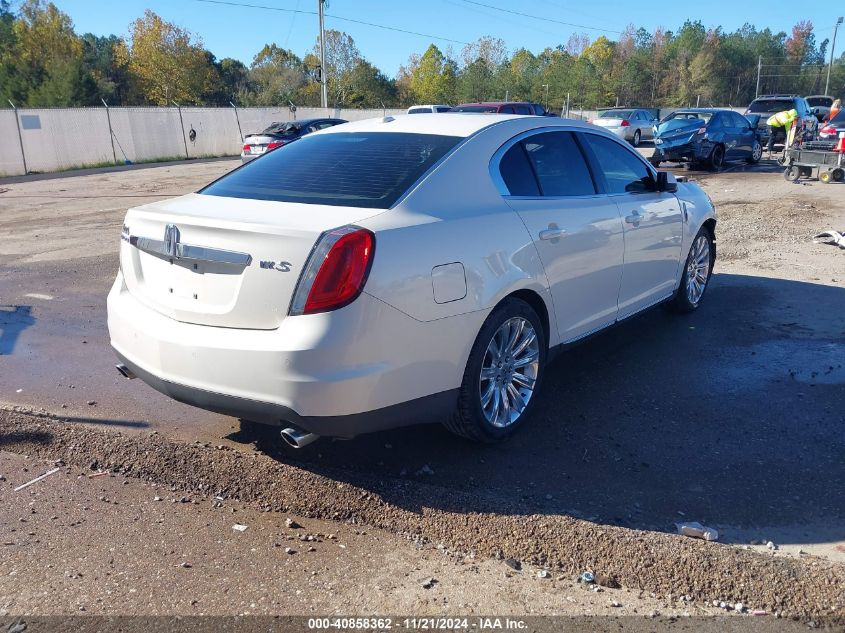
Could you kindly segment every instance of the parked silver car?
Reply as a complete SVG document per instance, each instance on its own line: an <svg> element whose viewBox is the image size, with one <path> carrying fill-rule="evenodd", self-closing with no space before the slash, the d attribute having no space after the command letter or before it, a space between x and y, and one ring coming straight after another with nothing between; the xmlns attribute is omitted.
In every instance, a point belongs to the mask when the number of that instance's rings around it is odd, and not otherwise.
<svg viewBox="0 0 845 633"><path fill-rule="evenodd" d="M597 118L591 120L590 122L603 128L630 142L634 147L639 146L641 141L653 138L653 130L658 121L650 112L644 109L616 108L602 112Z"/></svg>

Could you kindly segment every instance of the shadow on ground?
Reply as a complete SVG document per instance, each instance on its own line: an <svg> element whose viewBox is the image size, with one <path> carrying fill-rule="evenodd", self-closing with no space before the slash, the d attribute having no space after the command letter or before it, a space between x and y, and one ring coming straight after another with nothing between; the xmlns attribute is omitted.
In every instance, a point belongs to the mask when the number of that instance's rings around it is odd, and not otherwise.
<svg viewBox="0 0 845 633"><path fill-rule="evenodd" d="M759 277L715 274L703 307L693 315L681 316L653 310L562 354L548 369L531 425L506 442L494 446L476 445L454 437L438 425L422 426L358 437L349 441L322 440L297 452L281 444L276 430L245 424L230 440L250 443L277 459L342 481L371 487L388 498L395 487L371 484L375 481L405 479L476 493L460 497L478 499L477 505L458 507L445 495L438 505L447 510L567 514L609 524L645 529L672 530L675 520L696 520L715 526L751 527L801 524L822 520L829 526L845 518L845 433L845 368L845 288ZM403 506L403 493L387 500ZM420 472L426 464L434 474Z"/></svg>

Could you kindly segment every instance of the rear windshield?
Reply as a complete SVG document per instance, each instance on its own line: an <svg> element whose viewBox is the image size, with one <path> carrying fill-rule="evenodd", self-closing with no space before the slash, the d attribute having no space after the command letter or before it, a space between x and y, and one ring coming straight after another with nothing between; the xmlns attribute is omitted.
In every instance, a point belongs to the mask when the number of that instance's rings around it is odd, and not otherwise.
<svg viewBox="0 0 845 633"><path fill-rule="evenodd" d="M833 97L808 97L806 100L811 107L828 107L832 106L833 102Z"/></svg>
<svg viewBox="0 0 845 633"><path fill-rule="evenodd" d="M708 122L713 115L711 112L674 112L663 119L662 124L671 120L680 120L701 121Z"/></svg>
<svg viewBox="0 0 845 633"><path fill-rule="evenodd" d="M752 102L749 107L749 111L752 113L759 113L776 112L793 109L795 105L792 99L779 99L775 100L771 99L765 100L757 100Z"/></svg>
<svg viewBox="0 0 845 633"><path fill-rule="evenodd" d="M250 162L202 189L201 194L227 197L315 204L386 209L390 207L421 175L459 142L461 137L389 132L361 132L307 135Z"/></svg>
<svg viewBox="0 0 845 633"><path fill-rule="evenodd" d="M429 113L433 112L431 108L423 107L419 107L417 108L413 108L409 109L407 113L410 114L414 114Z"/></svg>
<svg viewBox="0 0 845 633"><path fill-rule="evenodd" d="M462 105L451 108L450 112L460 112L483 113L495 113L499 110L497 106L478 105Z"/></svg>
<svg viewBox="0 0 845 633"><path fill-rule="evenodd" d="M298 127L288 122L282 123L273 123L261 132L261 134L266 134L284 136L294 136L298 131Z"/></svg>
<svg viewBox="0 0 845 633"><path fill-rule="evenodd" d="M601 114L599 118L610 118L627 119L631 118L633 110L610 110Z"/></svg>

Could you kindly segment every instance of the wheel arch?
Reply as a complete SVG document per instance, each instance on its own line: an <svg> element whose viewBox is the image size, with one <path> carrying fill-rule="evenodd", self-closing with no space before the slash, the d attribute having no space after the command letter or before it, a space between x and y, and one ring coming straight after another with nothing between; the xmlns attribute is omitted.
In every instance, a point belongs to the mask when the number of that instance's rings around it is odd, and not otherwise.
<svg viewBox="0 0 845 633"><path fill-rule="evenodd" d="M709 233L711 238L713 253L713 257L716 258L716 236L715 231L717 220L712 217L705 220L702 225L702 228L706 228Z"/></svg>
<svg viewBox="0 0 845 633"><path fill-rule="evenodd" d="M521 300L528 304L539 316L544 330L545 340L547 348L551 348L551 326L548 306L542 296L533 290L529 289L520 289L509 294L501 300L497 306L505 300L509 298L516 298Z"/></svg>

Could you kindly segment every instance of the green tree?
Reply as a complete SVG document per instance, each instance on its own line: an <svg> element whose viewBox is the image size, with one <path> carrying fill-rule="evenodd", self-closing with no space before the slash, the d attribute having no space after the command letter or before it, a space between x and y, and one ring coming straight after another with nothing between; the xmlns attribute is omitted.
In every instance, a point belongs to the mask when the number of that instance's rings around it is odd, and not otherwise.
<svg viewBox="0 0 845 633"><path fill-rule="evenodd" d="M159 105L168 105L172 102L192 104L202 103L204 94L208 92L214 77L214 71L200 38L194 36L187 30L164 20L148 8L143 16L130 24L130 36L122 41L116 50L116 55L120 63L125 64L132 77L132 95L136 101Z"/></svg>
<svg viewBox="0 0 845 633"><path fill-rule="evenodd" d="M348 74L347 80L351 89L346 98L345 106L355 108L369 108L394 107L398 101L398 92L394 81L390 80L379 70L369 62L361 59Z"/></svg>
<svg viewBox="0 0 845 633"><path fill-rule="evenodd" d="M431 104L448 103L454 90L454 68L436 45L431 44L422 56L410 76L410 88L413 101L417 103Z"/></svg>

